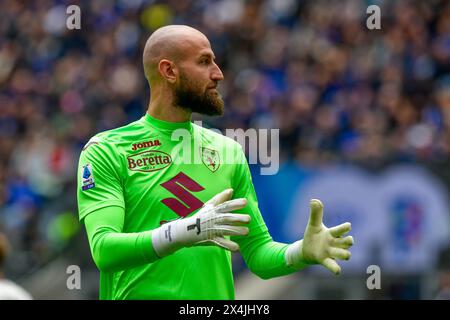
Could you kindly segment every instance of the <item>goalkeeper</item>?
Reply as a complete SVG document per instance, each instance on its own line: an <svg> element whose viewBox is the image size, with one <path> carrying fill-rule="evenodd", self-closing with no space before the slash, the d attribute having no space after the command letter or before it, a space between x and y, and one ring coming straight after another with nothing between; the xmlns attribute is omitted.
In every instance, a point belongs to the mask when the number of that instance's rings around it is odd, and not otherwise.
<svg viewBox="0 0 450 320"><path fill-rule="evenodd" d="M248 165L242 147L233 140L191 123L191 114L222 115L224 103L217 90L218 82L223 79L223 74L215 62L209 41L201 32L190 27L173 25L160 28L151 35L146 44L143 56L144 72L151 88L151 98L147 112L141 119L126 126L97 134L84 147L79 160L77 195L80 219L85 225L93 258L100 271L100 299L234 299L234 288L231 258L231 251L240 251L249 269L261 278L266 279L290 274L312 264L321 264L335 274L341 273L336 259L350 259L349 247L353 244L352 236L342 236L350 230L350 222L328 229L322 224L323 206L319 200L311 200L310 217L303 239L289 245L273 241L260 213ZM172 138L176 129L189 134L188 142L192 152L183 155L179 148L179 140ZM178 161L187 156L191 161ZM223 161L231 156L233 162ZM196 155L202 161L193 161Z"/></svg>

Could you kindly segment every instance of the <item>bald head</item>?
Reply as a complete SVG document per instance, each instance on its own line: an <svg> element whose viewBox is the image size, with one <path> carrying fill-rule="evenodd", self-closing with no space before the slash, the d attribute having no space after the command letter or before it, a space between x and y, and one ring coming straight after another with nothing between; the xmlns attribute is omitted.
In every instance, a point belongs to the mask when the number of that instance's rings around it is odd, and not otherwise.
<svg viewBox="0 0 450 320"><path fill-rule="evenodd" d="M143 60L145 75L149 83L151 91L149 109L149 114L158 115L163 119L174 119L186 121L192 112L211 115L218 115L223 113L224 103L217 89L218 84L223 78L222 72L215 62L215 56L208 39L203 33L191 27L183 25L170 25L156 30L148 39L144 49Z"/></svg>
<svg viewBox="0 0 450 320"><path fill-rule="evenodd" d="M184 55L194 46L201 43L209 42L206 36L198 30L185 25L168 25L160 28L153 32L146 42L143 55L143 62L146 79L150 82L153 82L158 76L158 65L161 60L165 59L177 62L183 59Z"/></svg>

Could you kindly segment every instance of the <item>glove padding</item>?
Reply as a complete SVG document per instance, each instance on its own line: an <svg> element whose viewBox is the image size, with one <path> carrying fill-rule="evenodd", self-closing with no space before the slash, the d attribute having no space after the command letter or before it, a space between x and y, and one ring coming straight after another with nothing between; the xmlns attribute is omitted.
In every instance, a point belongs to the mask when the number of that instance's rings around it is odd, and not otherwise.
<svg viewBox="0 0 450 320"><path fill-rule="evenodd" d="M239 245L231 240L225 238L225 236L243 236L247 235L249 231L247 227L239 225L250 223L250 216L246 214L236 214L231 212L245 207L248 201L244 198L230 200L234 189L227 189L212 198L194 215L188 218L180 219L167 223L152 231L152 243L155 251L159 257L164 257L183 247L187 247L203 245L214 245L231 251L235 251L239 250Z"/></svg>
<svg viewBox="0 0 450 320"><path fill-rule="evenodd" d="M341 237L351 230L351 224L347 222L331 228L327 228L323 223L323 205L320 200L314 199L310 202L311 211L309 221L304 234L304 238L289 246L286 252L286 258L287 264L296 267L303 267L309 264L321 264L335 274L340 274L341 268L336 261L336 259L345 260L350 260L351 254L348 249L353 245L354 241L352 236Z"/></svg>

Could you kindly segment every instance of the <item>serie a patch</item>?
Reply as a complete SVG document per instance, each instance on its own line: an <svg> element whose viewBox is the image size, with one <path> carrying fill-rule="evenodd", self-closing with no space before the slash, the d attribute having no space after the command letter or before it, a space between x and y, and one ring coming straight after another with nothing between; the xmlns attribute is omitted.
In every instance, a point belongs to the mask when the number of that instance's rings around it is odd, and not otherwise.
<svg viewBox="0 0 450 320"><path fill-rule="evenodd" d="M82 189L83 191L94 188L95 187L95 183L94 178L92 166L91 164L87 164L82 167L81 176L82 174Z"/></svg>

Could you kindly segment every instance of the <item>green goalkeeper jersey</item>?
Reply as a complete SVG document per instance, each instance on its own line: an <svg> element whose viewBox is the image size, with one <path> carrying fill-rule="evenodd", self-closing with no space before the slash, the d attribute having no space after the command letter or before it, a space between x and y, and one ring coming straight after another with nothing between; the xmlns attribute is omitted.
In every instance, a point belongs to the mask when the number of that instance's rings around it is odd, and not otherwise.
<svg viewBox="0 0 450 320"><path fill-rule="evenodd" d="M164 258L158 258L152 247L151 230L160 227L163 223L195 214L207 200L227 188L234 188L233 198L245 198L249 201L246 207L235 212L250 214L249 235L231 238L240 245L241 253L250 269L263 278L284 275L296 271L285 265L284 255L287 245L273 241L261 216L247 163L241 146L234 140L190 122L175 123L158 120L145 113L142 118L126 126L97 134L86 145L81 153L78 171L78 201L80 221L85 222L92 254L100 272L100 299L234 299L234 292L231 253L221 248L213 246L199 246L181 249Z"/></svg>

